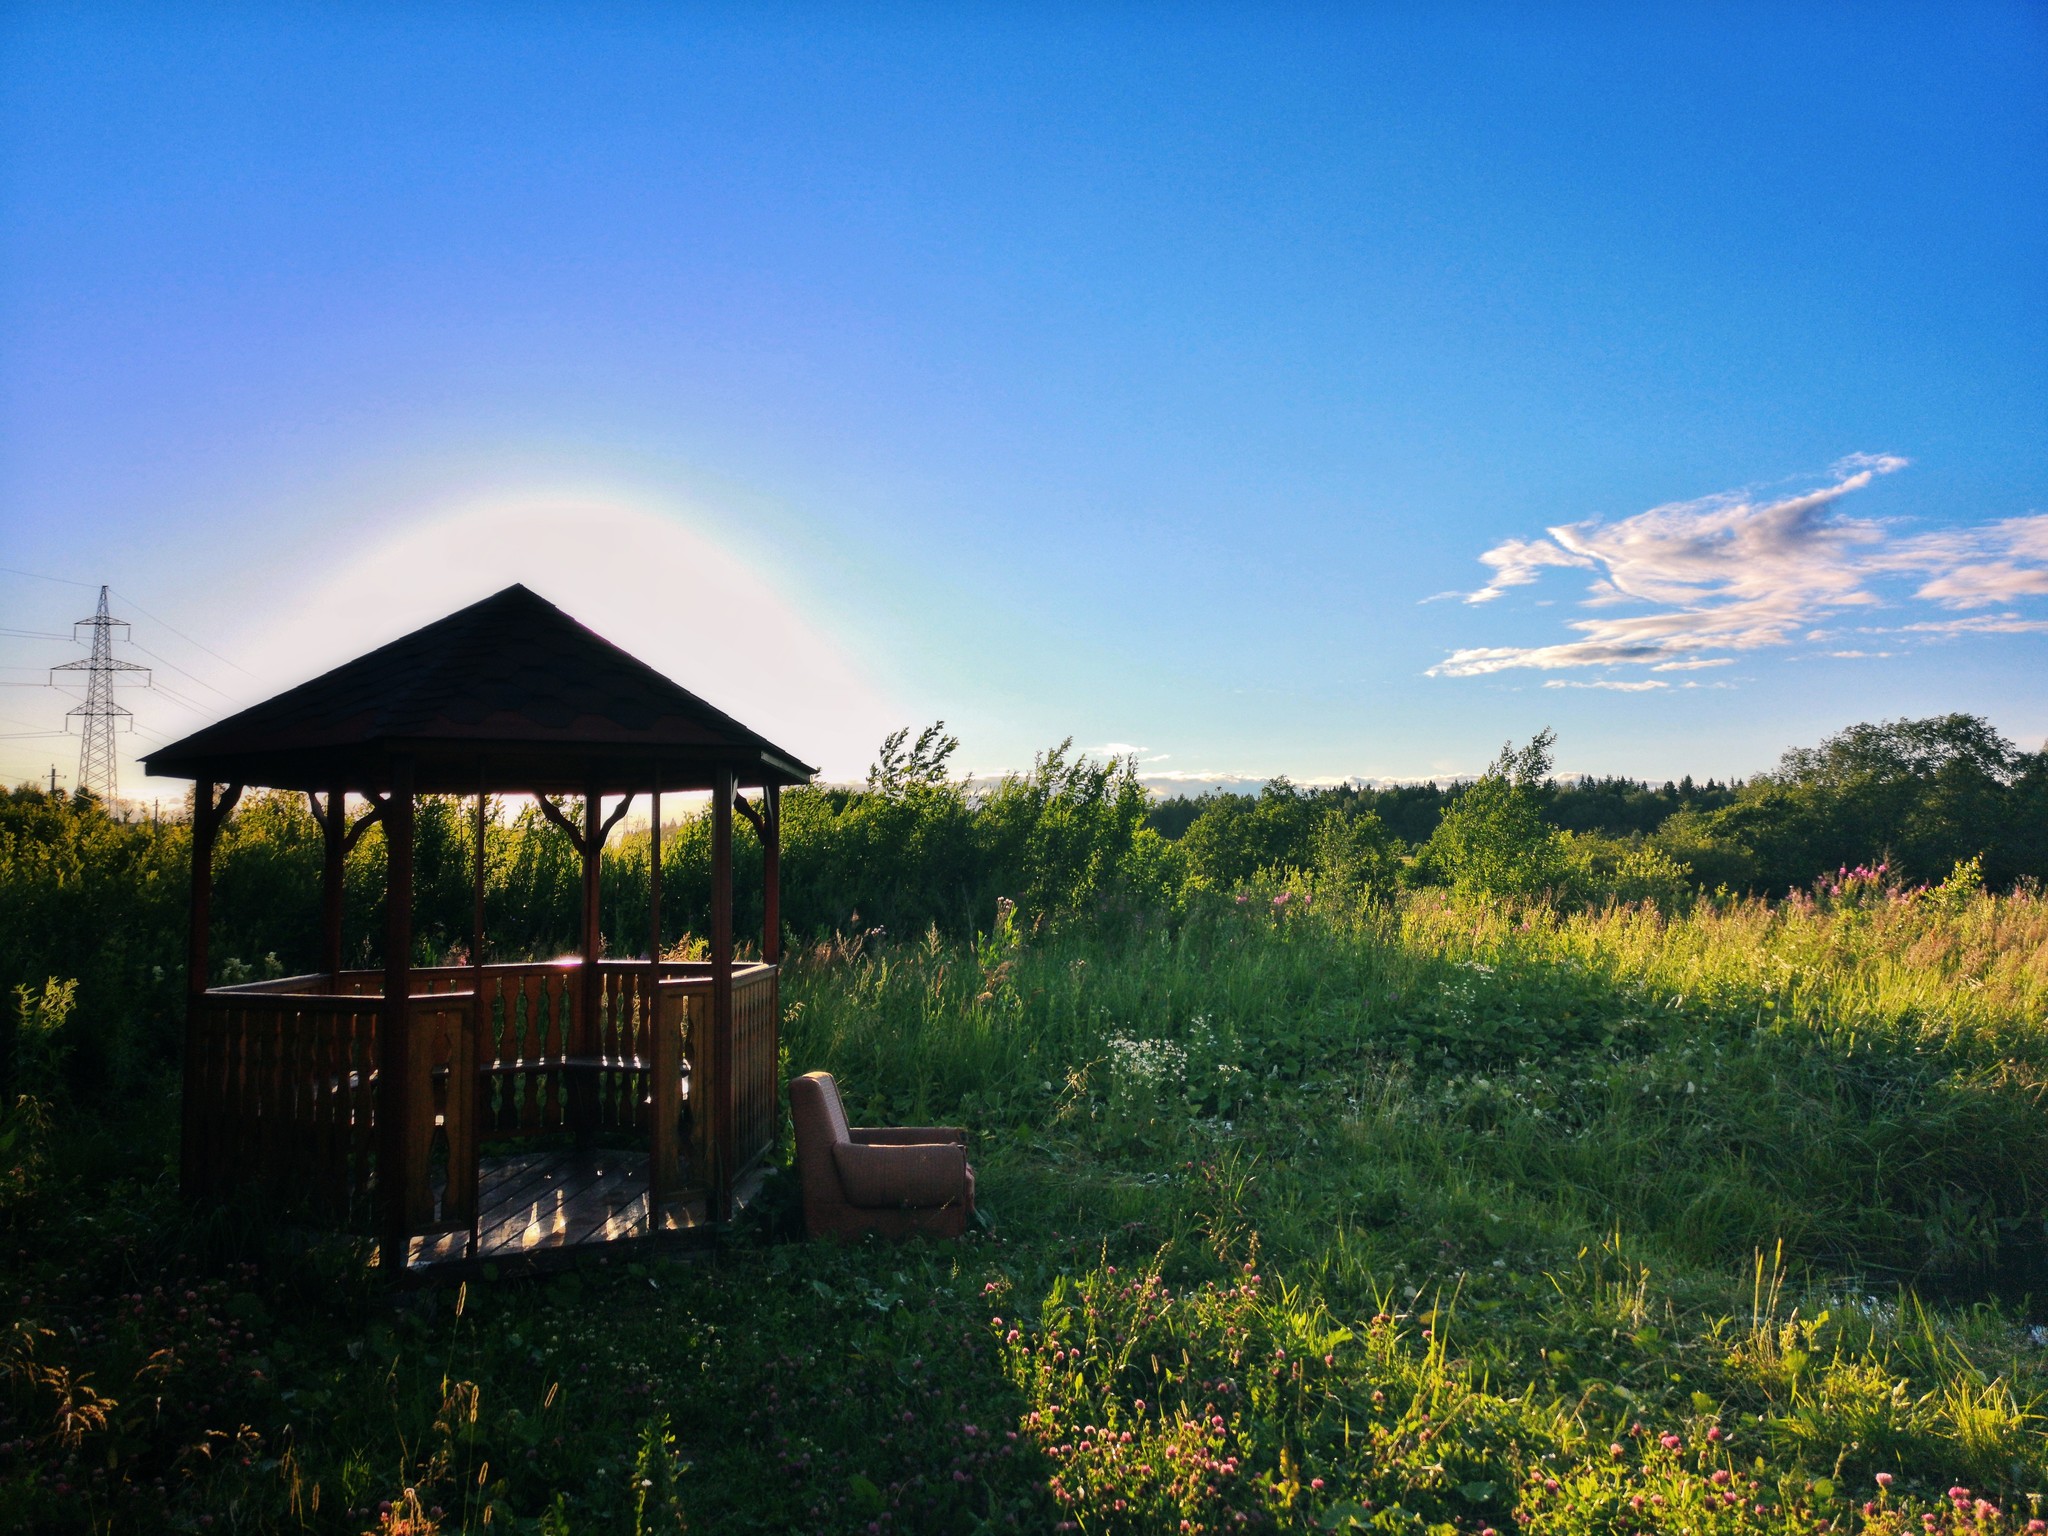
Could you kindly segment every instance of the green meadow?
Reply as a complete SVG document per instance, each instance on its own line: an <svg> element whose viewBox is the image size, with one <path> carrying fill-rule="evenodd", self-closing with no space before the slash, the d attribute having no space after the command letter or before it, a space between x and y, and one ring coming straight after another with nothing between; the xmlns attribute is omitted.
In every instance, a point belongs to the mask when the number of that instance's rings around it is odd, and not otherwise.
<svg viewBox="0 0 2048 1536"><path fill-rule="evenodd" d="M2001 1533L2048 1530L2048 902L2024 868L1986 881L1983 857L2023 859L2035 828L1958 853L1928 830L1950 766L1924 774L1916 823L1789 892L1703 879L1702 866L1779 857L1755 827L1802 794L1803 837L1824 839L1829 792L1794 773L1637 829L1562 831L1539 741L1445 804L1422 839L1389 828L1392 810L1283 790L1160 828L1127 771L1048 762L989 793L945 781L943 741L897 742L865 791L821 792L791 813L795 943L784 985L787 1068L837 1073L855 1121L967 1124L986 1222L961 1242L833 1247L799 1241L792 1179L779 1172L712 1253L595 1258L563 1274L391 1293L365 1269L365 1241L178 1202L169 1016L118 1000L155 995L147 914L178 907L178 834L16 794L2 883L18 951L41 944L17 989L0 1203L0 1527L16 1531L649 1532L1187 1531ZM288 803L245 809L224 879L234 965L289 967L263 925L276 902L232 903L305 852ZM492 881L544 912L546 831L504 822ZM64 950L65 903L89 893L132 950ZM618 932L632 923L630 840L618 850ZM1992 787L2018 795L2038 769L2022 761ZM694 831L671 850L686 888ZM1257 848L1284 821L1291 855Z"/></svg>

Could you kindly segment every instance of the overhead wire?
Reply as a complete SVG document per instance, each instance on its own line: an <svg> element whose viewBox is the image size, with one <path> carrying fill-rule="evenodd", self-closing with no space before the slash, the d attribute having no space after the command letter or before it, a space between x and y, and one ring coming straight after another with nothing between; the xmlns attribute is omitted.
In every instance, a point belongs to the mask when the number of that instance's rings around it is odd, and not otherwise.
<svg viewBox="0 0 2048 1536"><path fill-rule="evenodd" d="M53 583L90 588L96 584L57 577L10 567L0 567L0 572Z"/></svg>
<svg viewBox="0 0 2048 1536"><path fill-rule="evenodd" d="M253 681L260 681L255 674L231 659L181 631L144 608L130 596L110 587L109 591L137 612L229 666L242 673Z"/></svg>
<svg viewBox="0 0 2048 1536"><path fill-rule="evenodd" d="M168 631L254 680L261 681L241 665L150 612L130 595L109 585L109 593ZM97 584L9 567L0 567L0 572L58 584L90 588Z"/></svg>
<svg viewBox="0 0 2048 1536"><path fill-rule="evenodd" d="M127 643L133 649L150 656L163 665L173 670L226 699L232 700L233 696L183 667L135 641L131 638Z"/></svg>
<svg viewBox="0 0 2048 1536"><path fill-rule="evenodd" d="M204 713L208 711L208 707L186 697L174 689L162 684L152 684L149 690L163 696L189 711L197 713Z"/></svg>

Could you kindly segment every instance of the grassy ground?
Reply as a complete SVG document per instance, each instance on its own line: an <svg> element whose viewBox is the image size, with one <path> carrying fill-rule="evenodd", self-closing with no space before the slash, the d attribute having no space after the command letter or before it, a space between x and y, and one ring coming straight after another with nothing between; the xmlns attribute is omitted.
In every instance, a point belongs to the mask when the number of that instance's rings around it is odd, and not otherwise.
<svg viewBox="0 0 2048 1536"><path fill-rule="evenodd" d="M0 1525L23 1530L861 1531L1358 1529L1471 1531L2024 1530L2048 1512L2048 1228L2048 903L2032 898L1705 908L1679 921L1636 910L1566 919L1415 901L1401 912L1333 913L1268 893L1181 926L1122 937L825 947L800 959L786 992L791 1065L838 1072L856 1120L969 1123L991 1229L959 1244L823 1249L779 1240L776 1199L710 1262L590 1265L570 1276L387 1299L362 1279L354 1249L177 1212L165 1176L169 1099L103 1123L16 1121L0 1221L0 1292L14 1310L0 1408Z"/></svg>

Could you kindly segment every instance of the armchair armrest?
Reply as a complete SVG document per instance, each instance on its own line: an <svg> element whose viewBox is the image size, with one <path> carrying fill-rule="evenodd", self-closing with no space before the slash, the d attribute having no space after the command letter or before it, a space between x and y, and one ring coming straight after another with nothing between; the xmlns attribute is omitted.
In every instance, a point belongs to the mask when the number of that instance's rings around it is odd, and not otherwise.
<svg viewBox="0 0 2048 1536"><path fill-rule="evenodd" d="M849 1136L854 1143L875 1146L941 1145L966 1145L966 1131L959 1127L856 1127L850 1129Z"/></svg>
<svg viewBox="0 0 2048 1536"><path fill-rule="evenodd" d="M967 1168L964 1145L875 1145L851 1141L833 1144L832 1153L847 1200L855 1206L871 1208L938 1208L966 1198Z"/></svg>

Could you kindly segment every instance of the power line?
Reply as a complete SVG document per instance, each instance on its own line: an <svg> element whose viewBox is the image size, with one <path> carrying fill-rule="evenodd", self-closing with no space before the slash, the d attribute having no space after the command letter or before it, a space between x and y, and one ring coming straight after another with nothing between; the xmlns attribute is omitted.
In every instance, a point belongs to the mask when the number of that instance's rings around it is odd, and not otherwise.
<svg viewBox="0 0 2048 1536"><path fill-rule="evenodd" d="M91 588L93 583L76 581L71 579L55 577L16 568L0 567L0 573L10 574L59 584Z"/></svg>
<svg viewBox="0 0 2048 1536"><path fill-rule="evenodd" d="M151 691L169 699L175 704L190 712L203 714L209 712L209 707L188 698L164 684L152 682Z"/></svg>
<svg viewBox="0 0 2048 1536"><path fill-rule="evenodd" d="M151 613L124 593L123 600L150 620L247 676L253 681L260 681L255 674L234 661L193 638Z"/></svg>
<svg viewBox="0 0 2048 1536"><path fill-rule="evenodd" d="M130 642L134 649L151 656L160 663L226 699L232 701L233 696L204 679L137 642L132 641L132 636Z"/></svg>
<svg viewBox="0 0 2048 1536"><path fill-rule="evenodd" d="M250 677L252 681L261 681L255 674L150 612L124 591L121 595L124 602L153 622L210 655ZM0 567L0 572L58 584L91 588L95 584L9 567ZM49 636L46 638L67 638L63 636Z"/></svg>

